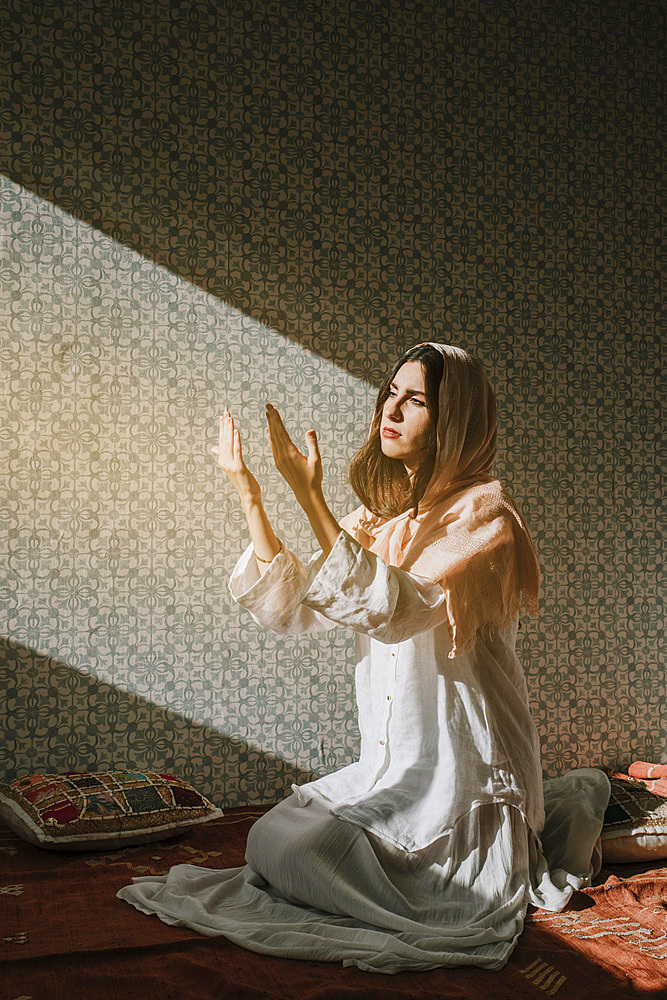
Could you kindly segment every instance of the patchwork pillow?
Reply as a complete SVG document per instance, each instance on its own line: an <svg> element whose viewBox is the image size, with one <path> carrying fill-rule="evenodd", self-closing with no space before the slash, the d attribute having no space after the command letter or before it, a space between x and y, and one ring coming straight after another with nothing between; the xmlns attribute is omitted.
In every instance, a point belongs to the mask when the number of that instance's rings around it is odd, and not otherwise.
<svg viewBox="0 0 667 1000"><path fill-rule="evenodd" d="M130 770L117 770L105 772L67 772L59 774L36 774L16 779L7 784L0 784L0 818L20 836L38 846L51 849L76 850L104 849L165 839L190 826L219 817L223 813L188 783L172 775Z"/></svg>
<svg viewBox="0 0 667 1000"><path fill-rule="evenodd" d="M628 862L667 858L667 797L654 794L641 782L608 773L611 789L609 804L606 811L601 836L603 862Z"/></svg>

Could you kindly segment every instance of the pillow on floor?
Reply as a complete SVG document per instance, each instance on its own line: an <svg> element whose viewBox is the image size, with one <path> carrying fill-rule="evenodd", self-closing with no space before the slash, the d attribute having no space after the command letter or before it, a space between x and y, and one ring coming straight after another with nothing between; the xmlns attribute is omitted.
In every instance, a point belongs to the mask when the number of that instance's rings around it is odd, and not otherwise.
<svg viewBox="0 0 667 1000"><path fill-rule="evenodd" d="M601 836L603 862L627 862L667 858L667 798L653 793L641 782L616 776L608 773L611 789L610 801L606 811Z"/></svg>
<svg viewBox="0 0 667 1000"><path fill-rule="evenodd" d="M103 772L67 772L59 774L37 774L16 779L7 784L0 784L0 818L20 836L38 846L51 849L74 850L105 849L160 840L174 835L187 827L219 817L223 813L188 783L171 775L129 770Z"/></svg>

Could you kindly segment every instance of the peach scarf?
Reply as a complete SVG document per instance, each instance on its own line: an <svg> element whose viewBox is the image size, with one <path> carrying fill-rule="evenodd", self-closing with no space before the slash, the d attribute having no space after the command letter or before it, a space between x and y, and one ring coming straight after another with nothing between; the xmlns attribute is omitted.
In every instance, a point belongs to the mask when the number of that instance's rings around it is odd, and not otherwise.
<svg viewBox="0 0 667 1000"><path fill-rule="evenodd" d="M464 350L450 345L428 342L443 354L444 368L440 386L436 460L432 476L419 507L418 517L413 518L411 509L386 521L362 505L341 520L341 527L387 563L441 584L446 594L449 632L452 643L451 658L468 652L475 644L478 628L487 625L490 630L510 624L524 604L530 615L536 615L540 582L539 564L530 535L513 499L490 472L496 449L496 404L492 388L478 362Z"/></svg>

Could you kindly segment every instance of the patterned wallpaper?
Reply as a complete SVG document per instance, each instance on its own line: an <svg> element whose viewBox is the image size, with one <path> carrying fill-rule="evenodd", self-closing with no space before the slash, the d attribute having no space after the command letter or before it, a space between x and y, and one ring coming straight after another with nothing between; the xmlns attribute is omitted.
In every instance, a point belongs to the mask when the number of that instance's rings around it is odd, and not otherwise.
<svg viewBox="0 0 667 1000"><path fill-rule="evenodd" d="M236 416L277 533L305 560L318 546L272 461L263 432L265 400L275 403L296 438L316 426L325 465L325 493L339 517L357 504L346 482L346 463L362 442L378 382L392 359L418 340L439 339L466 347L479 357L496 389L501 427L497 471L520 502L534 535L543 571L542 616L524 620L519 642L548 775L582 765L664 756L665 678L657 658L662 625L656 582L661 540L656 513L664 461L659 453L660 125L662 10L657 0L579 1L514 0L232 3L117 0L33 3L9 0L0 23L0 310L2 387L0 517L4 572L0 580L0 774L125 765L175 771L226 806L279 799L292 780L322 773L354 760L353 638L347 631L285 640L259 629L228 595L225 581L249 538L242 513L212 459L217 414L227 405Z"/></svg>

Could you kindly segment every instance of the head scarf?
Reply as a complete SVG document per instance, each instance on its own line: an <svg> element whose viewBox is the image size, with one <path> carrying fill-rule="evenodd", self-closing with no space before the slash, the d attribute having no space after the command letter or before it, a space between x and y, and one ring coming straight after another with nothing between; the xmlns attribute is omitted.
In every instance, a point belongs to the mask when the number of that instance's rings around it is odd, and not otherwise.
<svg viewBox="0 0 667 1000"><path fill-rule="evenodd" d="M524 604L530 615L536 615L540 582L539 566L532 540L515 502L491 471L496 449L496 404L493 391L479 363L467 352L451 345L427 342L443 354L443 372L440 384L436 450L433 472L415 516L412 508L387 520L361 506L341 520L341 526L367 548L389 564L439 583L446 593L448 626L452 645L450 658L468 652L476 642L478 629L486 625L491 632L512 622Z"/></svg>

